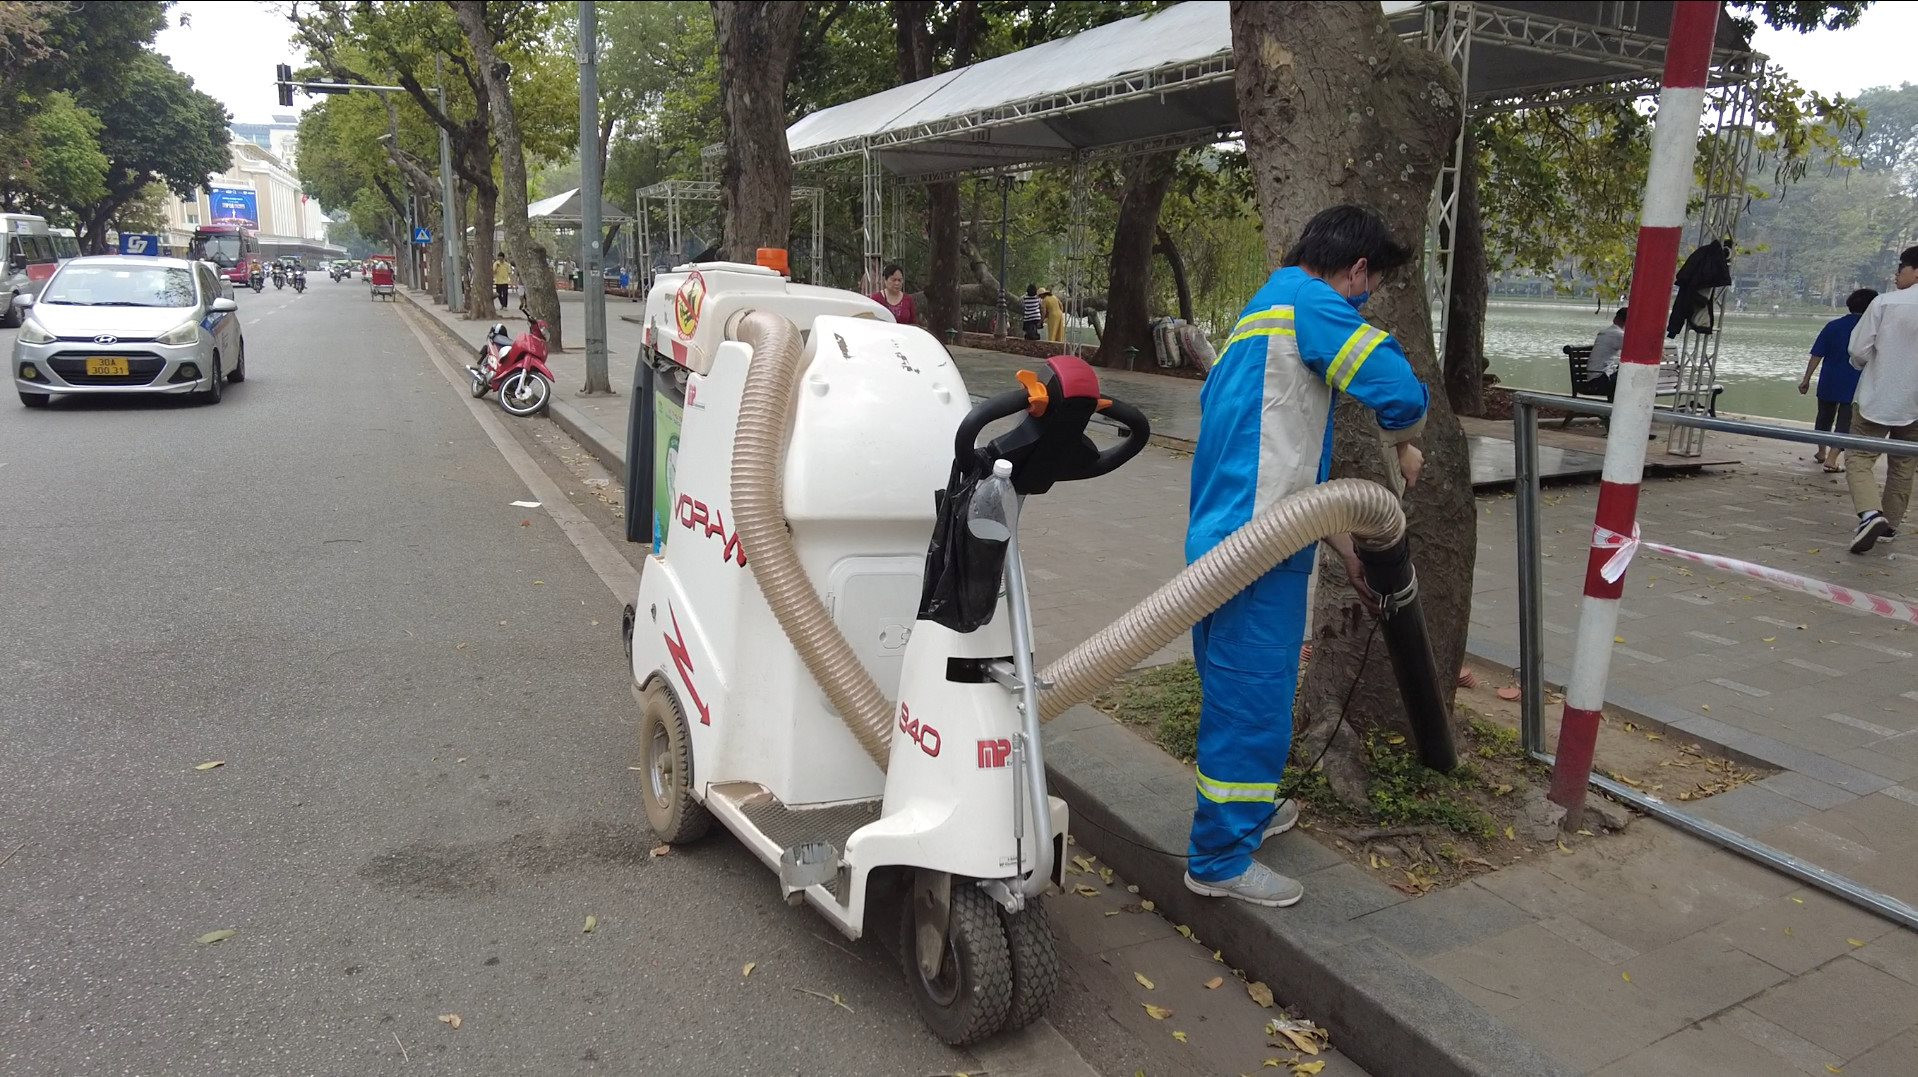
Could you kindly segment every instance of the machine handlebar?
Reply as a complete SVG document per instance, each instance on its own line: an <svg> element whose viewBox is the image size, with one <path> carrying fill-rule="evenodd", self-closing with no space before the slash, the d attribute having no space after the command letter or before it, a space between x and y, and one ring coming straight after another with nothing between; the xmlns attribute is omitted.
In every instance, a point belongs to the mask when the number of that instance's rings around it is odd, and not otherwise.
<svg viewBox="0 0 1918 1077"><path fill-rule="evenodd" d="M1015 486L1023 493L1043 493L1055 482L1095 478L1110 473L1137 455L1149 443L1150 423L1139 410L1123 402L1106 398L1091 399L1091 394L1051 399L1030 384L1025 388L1008 390L979 401L961 421L955 435L955 458L963 465L974 460L987 469L992 459L1011 458L1015 468ZM1084 431L1089 420L1100 412L1123 428L1123 441L1100 451ZM1023 413L1027 420L983 448L977 442L988 424Z"/></svg>
<svg viewBox="0 0 1918 1077"><path fill-rule="evenodd" d="M1100 452L1092 468L1084 474L1072 478L1090 478L1102 476L1118 468L1142 451L1150 441L1150 424L1144 415L1134 407L1121 401L1108 398L1100 410L1107 417L1123 426L1126 432L1123 441Z"/></svg>

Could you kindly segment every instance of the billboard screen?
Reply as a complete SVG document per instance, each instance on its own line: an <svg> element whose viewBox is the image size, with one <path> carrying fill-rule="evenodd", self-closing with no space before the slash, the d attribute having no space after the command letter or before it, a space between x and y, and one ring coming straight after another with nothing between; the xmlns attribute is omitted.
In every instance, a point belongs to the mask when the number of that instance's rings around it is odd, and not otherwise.
<svg viewBox="0 0 1918 1077"><path fill-rule="evenodd" d="M241 220L256 228L259 223L256 191L249 186L214 184L210 186L210 219L215 221L224 220Z"/></svg>

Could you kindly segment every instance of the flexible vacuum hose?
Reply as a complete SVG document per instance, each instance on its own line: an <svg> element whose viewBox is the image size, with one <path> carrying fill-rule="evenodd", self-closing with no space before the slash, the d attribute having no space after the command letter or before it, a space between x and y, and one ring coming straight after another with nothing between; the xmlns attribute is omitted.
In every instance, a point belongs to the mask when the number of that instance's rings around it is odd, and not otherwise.
<svg viewBox="0 0 1918 1077"><path fill-rule="evenodd" d="M800 333L788 319L768 312L747 311L727 325L727 336L750 345L754 352L743 389L732 460L731 497L736 526L751 570L782 630L863 749L882 771L887 767L894 708L863 667L815 589L795 551L784 516L782 461L801 353Z"/></svg>
<svg viewBox="0 0 1918 1077"><path fill-rule="evenodd" d="M1329 535L1351 532L1361 547L1391 546L1406 532L1403 510L1393 493L1377 483L1358 479L1335 479L1287 497L1240 528L1117 620L1042 670L1041 718L1048 721L1078 703L1084 702L1173 640L1296 551Z"/></svg>
<svg viewBox="0 0 1918 1077"><path fill-rule="evenodd" d="M727 337L749 344L754 352L744 385L732 459L731 504L750 568L779 624L807 668L869 756L883 771L888 763L894 708L857 658L816 591L797 556L784 519L782 461L801 349L799 333L788 319L766 312L745 312L728 321ZM1382 485L1358 479L1336 479L1291 496L1239 529L1124 615L1042 671L1041 718L1045 721L1086 700L1184 632L1294 552L1328 535L1352 532L1362 548L1387 548L1403 538L1406 522L1398 499Z"/></svg>

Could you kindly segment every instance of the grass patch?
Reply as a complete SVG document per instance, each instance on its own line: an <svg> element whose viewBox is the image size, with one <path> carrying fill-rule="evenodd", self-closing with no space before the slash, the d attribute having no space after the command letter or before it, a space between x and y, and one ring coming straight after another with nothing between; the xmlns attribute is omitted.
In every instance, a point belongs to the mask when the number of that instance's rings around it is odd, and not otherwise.
<svg viewBox="0 0 1918 1077"><path fill-rule="evenodd" d="M1194 762L1201 700L1200 686L1194 663L1187 659L1136 672L1117 682L1094 700L1093 705L1123 723L1143 730L1164 750L1184 762Z"/></svg>

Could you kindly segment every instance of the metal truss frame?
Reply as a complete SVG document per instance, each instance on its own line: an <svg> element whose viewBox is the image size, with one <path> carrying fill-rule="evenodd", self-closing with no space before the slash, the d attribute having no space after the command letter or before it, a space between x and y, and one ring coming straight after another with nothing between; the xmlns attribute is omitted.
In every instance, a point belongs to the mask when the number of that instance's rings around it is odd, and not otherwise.
<svg viewBox="0 0 1918 1077"><path fill-rule="evenodd" d="M1460 199L1460 185L1471 112L1470 103L1464 103L1457 137L1433 187L1428 209L1424 260L1428 310L1434 310L1434 336L1439 364L1443 365L1449 328L1455 240ZM1435 53L1458 73L1461 90L1469 84L1477 5L1469 3L1427 5L1424 11L1424 43L1427 50Z"/></svg>
<svg viewBox="0 0 1918 1077"><path fill-rule="evenodd" d="M685 211L690 203L718 202L721 197L721 184L711 180L670 180L651 185L636 191L636 212L641 256L645 263L640 268L649 289L652 275L651 252L652 226L651 209L656 202L665 218L664 236L668 248L678 258L686 228ZM791 191L795 203L809 204L811 211L810 275L814 284L823 281L824 223L824 188L795 186Z"/></svg>

